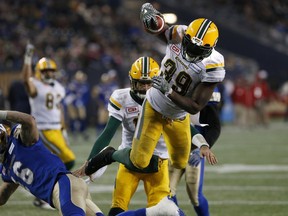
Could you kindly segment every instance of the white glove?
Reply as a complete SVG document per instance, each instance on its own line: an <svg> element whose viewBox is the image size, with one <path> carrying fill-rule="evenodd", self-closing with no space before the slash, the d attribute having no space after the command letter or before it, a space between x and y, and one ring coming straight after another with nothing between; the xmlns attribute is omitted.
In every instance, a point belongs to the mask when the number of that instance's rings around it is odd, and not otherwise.
<svg viewBox="0 0 288 216"><path fill-rule="evenodd" d="M150 30L153 29L153 26L158 26L158 22L156 16L157 15L158 15L162 17L164 16L158 11L149 3L146 3L142 5L140 14L140 18L144 25L146 29Z"/></svg>
<svg viewBox="0 0 288 216"><path fill-rule="evenodd" d="M24 63L30 65L32 64L32 59L34 51L34 45L33 45L29 43L26 45L26 47L24 59Z"/></svg>

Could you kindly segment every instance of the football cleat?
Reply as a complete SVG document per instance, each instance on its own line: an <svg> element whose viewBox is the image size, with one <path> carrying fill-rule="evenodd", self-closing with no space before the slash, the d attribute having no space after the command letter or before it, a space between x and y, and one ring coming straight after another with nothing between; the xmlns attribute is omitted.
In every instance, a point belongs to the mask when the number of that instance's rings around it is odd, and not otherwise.
<svg viewBox="0 0 288 216"><path fill-rule="evenodd" d="M113 162L115 162L116 161L112 159L112 154L116 151L113 147L109 146L103 148L99 153L88 161L88 164L86 168L85 169L85 174L89 176L91 175L103 167L112 163Z"/></svg>
<svg viewBox="0 0 288 216"><path fill-rule="evenodd" d="M146 209L146 215L149 216L185 216L184 212L176 205L173 198L169 195L165 197L156 205Z"/></svg>

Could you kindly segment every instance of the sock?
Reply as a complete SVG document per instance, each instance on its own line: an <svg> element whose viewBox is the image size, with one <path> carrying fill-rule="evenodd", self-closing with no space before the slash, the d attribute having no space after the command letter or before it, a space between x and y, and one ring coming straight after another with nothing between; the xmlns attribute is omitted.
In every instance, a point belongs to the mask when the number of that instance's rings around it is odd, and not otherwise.
<svg viewBox="0 0 288 216"><path fill-rule="evenodd" d="M143 168L145 169L140 169L134 166L134 165L130 159L130 154L131 148L123 148L125 149L117 150L117 151L113 153L112 158L113 159L118 162L124 164L126 168L132 171L143 173L151 173L158 172L158 163L159 157L155 155L153 155L148 166L149 167Z"/></svg>
<svg viewBox="0 0 288 216"><path fill-rule="evenodd" d="M197 216L207 216L211 215L209 213L209 207L207 199L203 196L201 197L199 197L199 206L194 206L194 209L197 214Z"/></svg>

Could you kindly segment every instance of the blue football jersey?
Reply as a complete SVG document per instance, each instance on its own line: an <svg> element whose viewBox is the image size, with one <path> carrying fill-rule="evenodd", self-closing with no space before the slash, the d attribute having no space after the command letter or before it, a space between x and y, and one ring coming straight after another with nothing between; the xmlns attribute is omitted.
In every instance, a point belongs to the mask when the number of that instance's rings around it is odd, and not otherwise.
<svg viewBox="0 0 288 216"><path fill-rule="evenodd" d="M48 150L43 144L40 138L34 145L30 146L25 146L22 142L18 131L22 125L16 125L12 130L10 135L8 139L9 145L8 150L5 156L5 159L2 165L2 177L3 181L8 182L13 182L18 184L22 186L29 191L35 196L51 204L51 197L53 189L59 175L62 174L69 173L62 161L55 155Z"/></svg>

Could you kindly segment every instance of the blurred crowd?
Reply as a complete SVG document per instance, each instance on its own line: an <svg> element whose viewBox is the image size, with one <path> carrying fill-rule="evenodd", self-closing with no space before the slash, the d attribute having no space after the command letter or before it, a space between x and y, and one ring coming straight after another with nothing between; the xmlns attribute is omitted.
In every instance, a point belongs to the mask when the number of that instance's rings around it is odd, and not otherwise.
<svg viewBox="0 0 288 216"><path fill-rule="evenodd" d="M160 2L174 6L185 8L191 8L192 14L207 14L217 22L229 27L240 33L254 37L268 46L272 46L277 49L287 54L288 42L288 0L215 0L211 1L203 0L182 0L180 6L177 0L169 0L171 1L160 0Z"/></svg>
<svg viewBox="0 0 288 216"><path fill-rule="evenodd" d="M131 15L123 9L121 0L105 1L78 1L74 0L66 1L52 1L28 0L24 2L20 0L0 1L0 18L1 22L0 33L0 71L19 71L22 66L23 54L28 40L36 46L34 64L41 56L47 56L53 58L57 63L59 68L63 68L69 74L73 74L78 70L83 70L90 76L89 81L97 82L103 73L110 69L114 69L118 71L120 76L127 77L126 71L122 71L132 63L124 60L135 59L143 53L148 53L152 51L148 36L141 29L140 21L134 19L136 13L138 18L138 11Z"/></svg>
<svg viewBox="0 0 288 216"><path fill-rule="evenodd" d="M97 130L101 131L107 120L106 106L110 95L115 88L124 87L129 85L128 73L131 63L140 56L146 55L151 56L159 62L163 53L162 44L143 31L139 18L139 9L144 1L120 0L79 1L75 0L63 1L48 0L43 2L39 0L28 0L24 2L20 0L12 0L8 1L0 1L0 18L1 22L0 31L0 73L9 71L20 72L23 62L23 56L27 42L32 42L36 48L33 63L43 56L51 57L56 61L59 69L59 80L66 86L67 96L64 102L66 109L69 128L75 131L85 131L87 124L96 125ZM236 55L225 50L221 51L225 57L225 65L227 72L227 79L224 84L226 90L223 108L223 121L234 122L239 125L254 124L269 125L269 115L277 115L276 106L281 114L288 104L288 91L287 82L277 89L269 87L269 71L261 70L255 61ZM234 21L234 27L242 28L241 22L259 34L263 26L269 26L270 31L265 33L267 37L272 37L275 45L279 43L288 46L288 10L287 1L283 0L264 1L254 0L229 1L225 0L208 1L195 0L192 5L199 11L206 10L228 23ZM0 94L0 107L10 106L12 110L22 108L29 112L29 107L26 103L27 96L24 90L19 94L15 94L15 90L22 88L21 82L15 81L9 85L9 95ZM191 5L191 1L185 0L180 5L185 6ZM179 2L175 0L166 2L171 4ZM139 8L130 11L129 7ZM288 120L288 110L285 116ZM241 13L245 16L236 16Z"/></svg>

